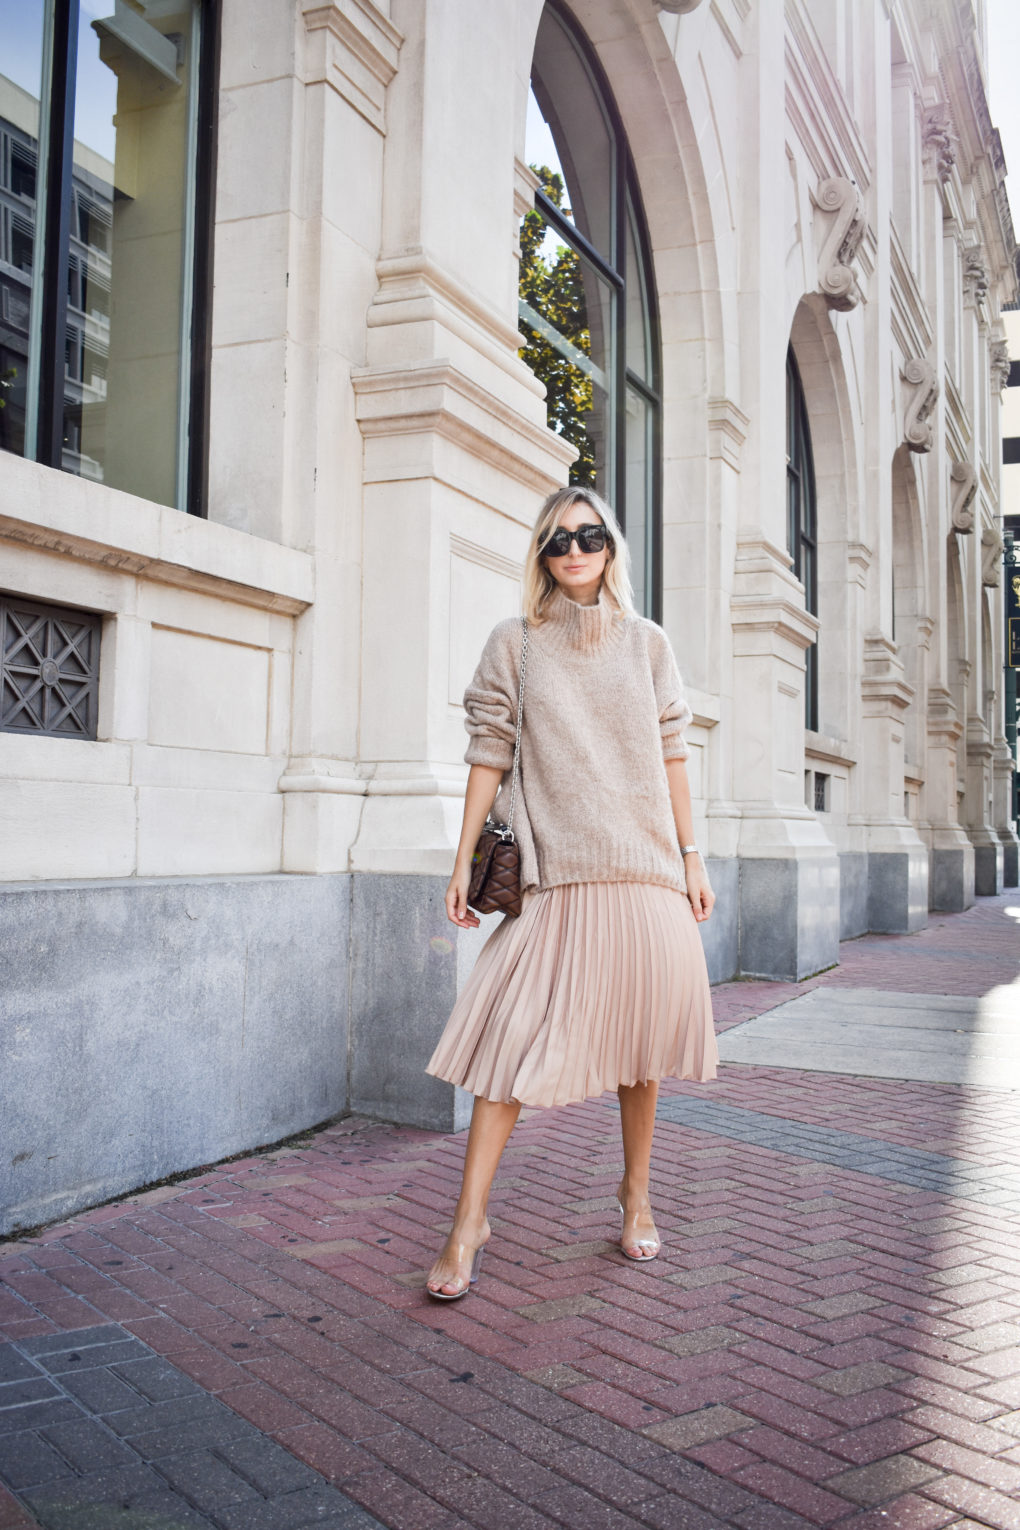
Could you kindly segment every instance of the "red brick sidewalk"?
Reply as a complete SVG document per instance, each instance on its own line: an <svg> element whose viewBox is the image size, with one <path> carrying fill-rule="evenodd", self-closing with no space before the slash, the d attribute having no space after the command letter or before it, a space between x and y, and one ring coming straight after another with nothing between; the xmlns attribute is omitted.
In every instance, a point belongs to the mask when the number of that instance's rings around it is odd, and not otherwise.
<svg viewBox="0 0 1020 1530"><path fill-rule="evenodd" d="M288 1149L262 1154L77 1217L36 1237L0 1247L0 1340L117 1321L396 1530L666 1527L670 1530L790 1530L809 1525L895 1530L982 1526L1020 1530L1020 1195L1016 1190L1020 1105L1015 1095L955 1087L728 1066L714 1086L672 1085L657 1139L656 1201L665 1252L645 1269L625 1263L615 1246L612 1192L620 1167L618 1123L610 1098L523 1118L507 1151L493 1206L494 1235L477 1292L449 1307L425 1302L420 1279L446 1228L464 1140L348 1119ZM715 991L720 1025L762 1012L817 984L976 995L1017 979L1020 951L1015 891L905 938L869 937L843 947L841 968L807 984L728 984ZM33 1523L0 1489L0 1530Z"/></svg>

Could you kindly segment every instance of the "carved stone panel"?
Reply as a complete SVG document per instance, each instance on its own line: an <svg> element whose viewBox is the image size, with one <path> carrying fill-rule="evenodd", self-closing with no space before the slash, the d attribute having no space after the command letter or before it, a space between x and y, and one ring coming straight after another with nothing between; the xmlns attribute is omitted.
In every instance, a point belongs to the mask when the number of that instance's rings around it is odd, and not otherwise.
<svg viewBox="0 0 1020 1530"><path fill-rule="evenodd" d="M945 185L950 179L955 162L957 137L953 129L949 106L945 103L941 103L925 111L923 122L922 139L924 152L934 166L940 184Z"/></svg>
<svg viewBox="0 0 1020 1530"><path fill-rule="evenodd" d="M1010 358L1007 344L1005 340L1000 339L992 342L989 355L990 366L993 386L1001 393L1006 387L1009 381L1010 365Z"/></svg>
<svg viewBox="0 0 1020 1530"><path fill-rule="evenodd" d="M998 530L992 527L985 527L982 531L982 584L994 588L1000 584L1002 573L1003 540Z"/></svg>
<svg viewBox="0 0 1020 1530"><path fill-rule="evenodd" d="M955 534L968 534L973 531L974 521L973 503L975 498L977 486L977 472L973 465L967 462L953 462L951 469L951 531Z"/></svg>
<svg viewBox="0 0 1020 1530"><path fill-rule="evenodd" d="M901 370L901 376L907 386L907 399L904 427L904 442L911 451L921 453L930 451L935 437L931 417L939 392L939 381L935 367L924 358L909 358Z"/></svg>
<svg viewBox="0 0 1020 1530"><path fill-rule="evenodd" d="M964 252L963 273L963 280L965 296L976 304L984 302L987 296L989 287L989 271L980 248L975 246Z"/></svg>
<svg viewBox="0 0 1020 1530"><path fill-rule="evenodd" d="M862 297L853 263L866 227L862 197L855 183L843 177L833 176L822 180L811 196L822 231L818 269L819 290L829 307L842 311L852 310Z"/></svg>

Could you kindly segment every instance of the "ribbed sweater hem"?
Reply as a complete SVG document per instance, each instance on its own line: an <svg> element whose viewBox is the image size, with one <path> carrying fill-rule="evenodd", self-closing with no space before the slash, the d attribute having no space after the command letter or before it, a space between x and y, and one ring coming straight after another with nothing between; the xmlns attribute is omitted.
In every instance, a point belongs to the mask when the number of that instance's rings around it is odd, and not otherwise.
<svg viewBox="0 0 1020 1530"><path fill-rule="evenodd" d="M583 883L627 882L663 886L685 893L686 885L682 870L664 861L651 863L647 857L631 856L608 857L593 851L586 855L575 855L568 858L558 857L555 866L542 869L537 880L529 880L526 868L522 868L523 891L543 891L555 886Z"/></svg>

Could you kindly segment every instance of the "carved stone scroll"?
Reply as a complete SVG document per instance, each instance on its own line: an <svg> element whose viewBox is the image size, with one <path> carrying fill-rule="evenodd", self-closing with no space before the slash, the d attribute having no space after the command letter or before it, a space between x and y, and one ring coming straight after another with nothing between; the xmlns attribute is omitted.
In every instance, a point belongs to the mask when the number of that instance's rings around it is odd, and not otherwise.
<svg viewBox="0 0 1020 1530"><path fill-rule="evenodd" d="M924 358L909 358L901 369L901 376L910 390L905 415L904 442L910 450L918 453L929 452L933 446L934 430L931 415L939 394L939 380L934 366Z"/></svg>
<svg viewBox="0 0 1020 1530"><path fill-rule="evenodd" d="M951 177L956 158L957 136L953 130L949 107L946 103L941 103L925 111L923 122L922 137L924 153L929 155L934 165L940 184L945 185Z"/></svg>
<svg viewBox="0 0 1020 1530"><path fill-rule="evenodd" d="M1011 364L1006 340L994 340L990 347L989 359L993 386L1000 392L1005 389L1008 384Z"/></svg>
<svg viewBox="0 0 1020 1530"><path fill-rule="evenodd" d="M973 465L968 462L953 462L951 469L951 531L955 534L968 534L973 531L974 521L974 513L973 504L977 488L977 472Z"/></svg>
<svg viewBox="0 0 1020 1530"><path fill-rule="evenodd" d="M982 303L987 297L989 286L989 271L979 247L973 247L964 253L963 283L966 297L976 304Z"/></svg>
<svg viewBox="0 0 1020 1530"><path fill-rule="evenodd" d="M841 311L853 310L862 297L853 263L866 227L862 197L855 183L843 177L834 176L821 181L816 191L812 192L812 200L822 223L823 232L819 257L818 276L819 290L829 307Z"/></svg>
<svg viewBox="0 0 1020 1530"><path fill-rule="evenodd" d="M982 531L982 584L988 587L998 587L1002 578L1003 539L996 528L986 526Z"/></svg>

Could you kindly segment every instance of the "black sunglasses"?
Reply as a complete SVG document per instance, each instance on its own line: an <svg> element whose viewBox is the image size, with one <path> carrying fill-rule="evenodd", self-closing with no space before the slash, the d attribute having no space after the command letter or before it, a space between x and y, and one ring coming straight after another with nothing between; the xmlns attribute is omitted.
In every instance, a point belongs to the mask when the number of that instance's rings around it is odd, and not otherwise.
<svg viewBox="0 0 1020 1530"><path fill-rule="evenodd" d="M612 538L604 524L591 524L581 526L572 531L560 526L546 539L540 550L541 555L558 558L569 555L572 544L576 540L582 555L602 551L606 545L607 539L612 545Z"/></svg>

